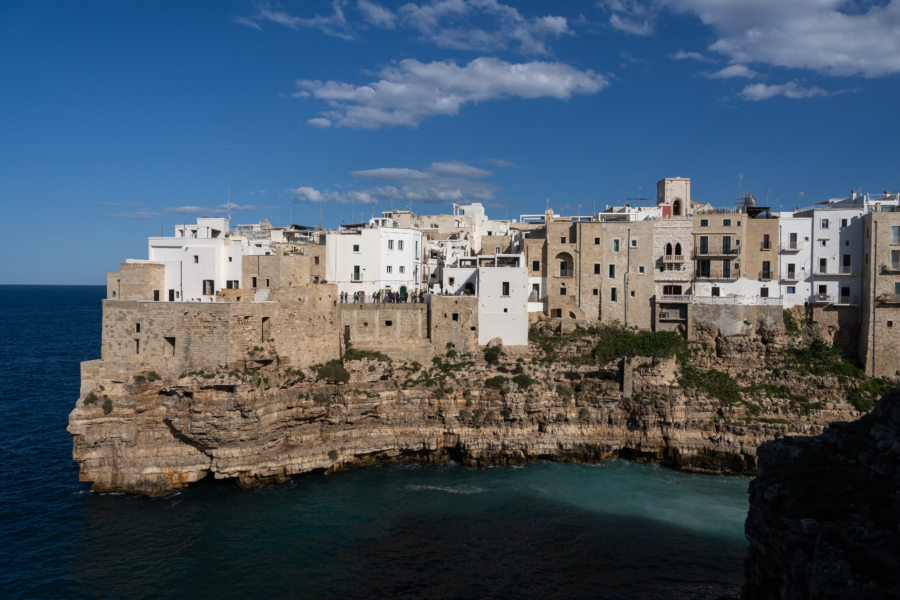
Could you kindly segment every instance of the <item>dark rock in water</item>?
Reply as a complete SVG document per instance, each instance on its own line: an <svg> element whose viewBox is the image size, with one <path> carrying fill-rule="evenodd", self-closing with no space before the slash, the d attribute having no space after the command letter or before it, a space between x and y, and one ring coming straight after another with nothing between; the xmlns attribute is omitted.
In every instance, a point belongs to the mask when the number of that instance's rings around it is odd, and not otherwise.
<svg viewBox="0 0 900 600"><path fill-rule="evenodd" d="M749 600L776 598L795 599L805 598L828 599L900 598L900 391L895 391L882 399L871 412L855 422L834 424L821 435L807 438L793 437L767 443L758 448L759 471L750 488L750 509L745 527L749 545L745 568L746 578L742 598Z"/></svg>

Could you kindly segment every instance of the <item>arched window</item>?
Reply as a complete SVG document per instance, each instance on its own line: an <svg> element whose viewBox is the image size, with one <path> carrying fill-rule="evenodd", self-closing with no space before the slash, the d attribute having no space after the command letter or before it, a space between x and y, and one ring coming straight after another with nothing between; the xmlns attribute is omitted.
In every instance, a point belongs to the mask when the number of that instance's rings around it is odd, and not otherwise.
<svg viewBox="0 0 900 600"><path fill-rule="evenodd" d="M682 251L680 243L676 243L675 248L675 255L682 255Z"/></svg>
<svg viewBox="0 0 900 600"><path fill-rule="evenodd" d="M672 205L672 212L673 216L681 216L681 210L682 206L681 199L676 198Z"/></svg>
<svg viewBox="0 0 900 600"><path fill-rule="evenodd" d="M671 256L672 254L672 247L671 243L667 243L665 248L665 252L666 256Z"/></svg>
<svg viewBox="0 0 900 600"><path fill-rule="evenodd" d="M569 253L564 252L557 254L556 259L559 268L558 277L570 277L574 275L573 264L573 258Z"/></svg>

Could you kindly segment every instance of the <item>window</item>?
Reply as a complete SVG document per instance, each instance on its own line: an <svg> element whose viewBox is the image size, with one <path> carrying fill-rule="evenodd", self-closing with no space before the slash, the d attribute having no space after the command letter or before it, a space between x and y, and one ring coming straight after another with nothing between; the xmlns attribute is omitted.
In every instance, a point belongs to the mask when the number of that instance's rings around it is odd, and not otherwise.
<svg viewBox="0 0 900 600"><path fill-rule="evenodd" d="M820 245L823 247L827 247L827 241L829 241L825 238L821 238L823 239L820 239Z"/></svg>
<svg viewBox="0 0 900 600"><path fill-rule="evenodd" d="M767 287L762 287L760 291L760 296L765 298L769 296L769 291Z"/></svg>
<svg viewBox="0 0 900 600"><path fill-rule="evenodd" d="M633 290L630 291L630 296L633 297L637 296L636 295L635 291Z"/></svg>
<svg viewBox="0 0 900 600"><path fill-rule="evenodd" d="M796 287L794 286L787 286L786 288L786 292L789 294L795 294L796 292Z"/></svg>
<svg viewBox="0 0 900 600"><path fill-rule="evenodd" d="M787 271L788 279L793 279L795 276L796 271L795 270L795 263L788 263L787 266Z"/></svg>
<svg viewBox="0 0 900 600"><path fill-rule="evenodd" d="M797 249L798 247L798 234L795 232L793 232L789 234L789 248L792 249Z"/></svg>
<svg viewBox="0 0 900 600"><path fill-rule="evenodd" d="M160 291L158 290L154 290L153 293L153 300L155 301L159 301L160 295Z"/></svg>
<svg viewBox="0 0 900 600"><path fill-rule="evenodd" d="M764 234L763 236L762 249L764 250L768 250L771 248L770 235L768 234Z"/></svg>
<svg viewBox="0 0 900 600"><path fill-rule="evenodd" d="M718 287L712 287L711 290L711 295L714 297L719 297L720 295L720 288Z"/></svg>
<svg viewBox="0 0 900 600"><path fill-rule="evenodd" d="M700 222L700 226L703 227L708 227L708 219L701 219Z"/></svg>
<svg viewBox="0 0 900 600"><path fill-rule="evenodd" d="M405 266L399 266L399 273L403 274L404 272L405 274Z"/></svg>
<svg viewBox="0 0 900 600"><path fill-rule="evenodd" d="M637 239L632 239L631 242L631 246L632 248L636 248L638 245L638 243Z"/></svg>
<svg viewBox="0 0 900 600"><path fill-rule="evenodd" d="M203 295L214 295L214 280L203 280Z"/></svg>
<svg viewBox="0 0 900 600"><path fill-rule="evenodd" d="M534 260L536 261L532 261L532 271L540 271L540 261Z"/></svg>
<svg viewBox="0 0 900 600"><path fill-rule="evenodd" d="M613 287L610 290L610 299L613 303L617 301L617 288Z"/></svg>
<svg viewBox="0 0 900 600"><path fill-rule="evenodd" d="M888 328L892 328L893 326L893 321L889 320L887 322L887 326Z"/></svg>
<svg viewBox="0 0 900 600"><path fill-rule="evenodd" d="M598 296L599 294L599 290L596 288L595 287L592 291L592 293L594 296Z"/></svg>
<svg viewBox="0 0 900 600"><path fill-rule="evenodd" d="M723 219L723 226L727 226L725 227L731 226L731 219Z"/></svg>
<svg viewBox="0 0 900 600"><path fill-rule="evenodd" d="M725 235L722 239L722 248L724 254L729 254L731 251L731 236Z"/></svg>
<svg viewBox="0 0 900 600"><path fill-rule="evenodd" d="M891 269L900 269L900 250L891 250Z"/></svg>
<svg viewBox="0 0 900 600"><path fill-rule="evenodd" d="M566 236L565 238L564 236L560 238L560 242L561 244L565 244L566 242Z"/></svg>
<svg viewBox="0 0 900 600"><path fill-rule="evenodd" d="M827 259L825 258L820 258L819 261L819 273L826 273L827 271Z"/></svg>
<svg viewBox="0 0 900 600"><path fill-rule="evenodd" d="M175 356L176 338L174 337L163 337L166 344L165 351L166 356Z"/></svg>
<svg viewBox="0 0 900 600"><path fill-rule="evenodd" d="M595 245L599 245L600 243L600 239L599 237L595 237L594 239L594 243Z"/></svg>
<svg viewBox="0 0 900 600"><path fill-rule="evenodd" d="M394 248L394 240L388 240L388 248L389 250L393 250Z"/></svg>
<svg viewBox="0 0 900 600"><path fill-rule="evenodd" d="M450 286L454 286L455 284L455 277L449 277L448 279L448 283Z"/></svg>
<svg viewBox="0 0 900 600"><path fill-rule="evenodd" d="M319 265L320 263L320 258L321 257L318 256L314 257L314 263L315 265Z"/></svg>
<svg viewBox="0 0 900 600"><path fill-rule="evenodd" d="M724 278L731 278L731 260L722 260L722 274Z"/></svg>
<svg viewBox="0 0 900 600"><path fill-rule="evenodd" d="M762 270L761 279L771 279L771 265L770 261L762 261Z"/></svg>
<svg viewBox="0 0 900 600"><path fill-rule="evenodd" d="M645 267L643 266L639 266L638 270L639 274L644 274L645 272Z"/></svg>
<svg viewBox="0 0 900 600"><path fill-rule="evenodd" d="M900 295L900 282L895 282L894 287L894 294L896 295Z"/></svg>
<svg viewBox="0 0 900 600"><path fill-rule="evenodd" d="M196 265L199 261L199 256L197 255L193 255L193 261Z"/></svg>
<svg viewBox="0 0 900 600"><path fill-rule="evenodd" d="M841 299L840 303L845 304L850 303L850 287L840 287Z"/></svg>
<svg viewBox="0 0 900 600"><path fill-rule="evenodd" d="M615 265L613 264L609 264L608 267L608 274L609 278L615 278Z"/></svg>
<svg viewBox="0 0 900 600"><path fill-rule="evenodd" d="M391 274L392 272L392 266L388 265L390 266L386 266L386 273Z"/></svg>
<svg viewBox="0 0 900 600"><path fill-rule="evenodd" d="M900 244L900 226L891 226L891 244Z"/></svg>
<svg viewBox="0 0 900 600"><path fill-rule="evenodd" d="M706 259L697 261L697 275L700 277L710 277L710 260Z"/></svg>
<svg viewBox="0 0 900 600"><path fill-rule="evenodd" d="M560 295L563 296L567 295L567 291L565 287L561 287L560 290Z"/></svg>
<svg viewBox="0 0 900 600"><path fill-rule="evenodd" d="M708 248L709 244L708 243L709 239L708 236L700 236L700 245L699 254L708 254ZM729 239L729 245L730 243L730 237ZM723 242L724 244L724 239Z"/></svg>
<svg viewBox="0 0 900 600"><path fill-rule="evenodd" d="M404 248L404 242L403 240L399 240L398 243L398 250L401 250L401 252Z"/></svg>
<svg viewBox="0 0 900 600"><path fill-rule="evenodd" d="M510 286L509 282L502 282L502 296L507 297L510 295Z"/></svg>
<svg viewBox="0 0 900 600"><path fill-rule="evenodd" d="M393 323L392 320L386 320L385 322L385 326L388 327L392 327Z"/></svg>
<svg viewBox="0 0 900 600"><path fill-rule="evenodd" d="M135 339L135 354L139 354L140 352L140 341L139 339Z"/></svg>
<svg viewBox="0 0 900 600"><path fill-rule="evenodd" d="M829 227L829 219L825 218L821 219L821 228L824 229L828 229Z"/></svg>
<svg viewBox="0 0 900 600"><path fill-rule="evenodd" d="M843 229L847 228L848 226L848 219L844 218L842 218L840 228Z"/></svg>
<svg viewBox="0 0 900 600"><path fill-rule="evenodd" d="M614 239L613 242L613 251L615 252L619 252L620 248L620 240L618 239Z"/></svg>
<svg viewBox="0 0 900 600"><path fill-rule="evenodd" d="M353 247L353 252L355 253L359 253L360 249L360 248L359 244L354 244Z"/></svg>
<svg viewBox="0 0 900 600"><path fill-rule="evenodd" d="M458 321L459 319L459 313L452 313L452 320L454 321Z"/></svg>
<svg viewBox="0 0 900 600"><path fill-rule="evenodd" d="M561 315L562 309L558 308L554 309L552 309L551 313L552 317L557 318L561 318Z"/></svg>
<svg viewBox="0 0 900 600"><path fill-rule="evenodd" d="M270 286L270 279L268 278L266 278L266 286L264 287L269 288Z"/></svg>
<svg viewBox="0 0 900 600"><path fill-rule="evenodd" d="M736 223L736 226L739 227L741 226L741 222L739 219Z"/></svg>
<svg viewBox="0 0 900 600"><path fill-rule="evenodd" d="M257 277L253 276L251 279L251 286L252 288L256 288L257 286Z"/></svg>
<svg viewBox="0 0 900 600"><path fill-rule="evenodd" d="M601 264L597 263L595 263L594 266L594 273L595 275L599 275L601 272Z"/></svg>
<svg viewBox="0 0 900 600"><path fill-rule="evenodd" d="M233 259L230 255L228 258L228 262L233 262Z"/></svg>
<svg viewBox="0 0 900 600"><path fill-rule="evenodd" d="M851 254L842 254L842 263L841 272L847 274L851 272Z"/></svg>

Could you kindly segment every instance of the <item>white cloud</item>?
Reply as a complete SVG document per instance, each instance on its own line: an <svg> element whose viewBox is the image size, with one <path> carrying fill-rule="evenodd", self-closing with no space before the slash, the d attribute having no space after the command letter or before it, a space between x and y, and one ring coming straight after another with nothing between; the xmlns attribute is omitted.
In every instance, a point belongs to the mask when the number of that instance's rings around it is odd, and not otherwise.
<svg viewBox="0 0 900 600"><path fill-rule="evenodd" d="M214 214L221 214L227 212L229 207L233 211L249 211L257 209L257 205L242 205L234 203L225 203L216 206L208 207L189 205L165 208L165 212L169 214L197 216L202 216Z"/></svg>
<svg viewBox="0 0 900 600"><path fill-rule="evenodd" d="M845 0L656 0L640 3L635 0L605 0L601 5L611 12L611 24L623 23L622 29L631 33L651 32L664 7L676 12L693 14L713 30L718 39L708 49L729 57L733 62L745 64L759 63L787 68L806 69L833 76L853 76L878 77L900 73L900 0L854 2Z"/></svg>
<svg viewBox="0 0 900 600"><path fill-rule="evenodd" d="M374 26L389 29L395 29L396 15L389 10L368 0L358 0L357 6L367 22Z"/></svg>
<svg viewBox="0 0 900 600"><path fill-rule="evenodd" d="M681 49L668 57L674 60L693 60L703 62L715 62L714 60L698 52L692 51L685 51Z"/></svg>
<svg viewBox="0 0 900 600"><path fill-rule="evenodd" d="M494 158L487 158L489 159L484 159L480 162L493 165L497 167L504 168L510 168L518 166L510 161L504 159Z"/></svg>
<svg viewBox="0 0 900 600"><path fill-rule="evenodd" d="M419 41L444 48L475 51L493 51L513 49L526 54L545 55L550 53L549 43L565 35L573 35L566 18L559 16L525 17L515 8L495 0L433 0L425 2L407 2L394 11L373 0L358 0L351 7L346 0L332 0L332 14L300 17L266 3L258 5L256 15L233 17L235 23L258 29L266 22L279 24L293 29L308 28L318 29L329 35L345 39L354 39L359 29L374 27L391 30L400 29L410 30L418 35Z"/></svg>
<svg viewBox="0 0 900 600"><path fill-rule="evenodd" d="M423 63L413 59L406 59L381 70L379 80L362 85L333 81L298 80L295 97L312 97L327 102L331 108L317 118L327 119L332 126L375 128L386 126L415 126L428 116L457 114L461 106L470 103L502 98L515 97L530 99L544 97L567 99L576 94L596 94L609 84L604 77L590 70L583 71L559 62L511 63L494 58L480 57L461 67L452 61Z"/></svg>
<svg viewBox="0 0 900 600"><path fill-rule="evenodd" d="M512 46L527 54L542 55L549 54L548 42L573 33L569 28L566 17L550 16L526 18L514 7L492 0L433 0L419 4L407 3L398 10L399 23L418 32L421 40L441 47L462 50L487 51L504 50ZM488 20L492 27L486 28L476 25L476 18L479 23Z"/></svg>
<svg viewBox="0 0 900 600"><path fill-rule="evenodd" d="M331 128L331 121L326 118L316 117L318 118L312 118L306 121L308 122L306 123L314 127L323 128Z"/></svg>
<svg viewBox="0 0 900 600"><path fill-rule="evenodd" d="M804 87L794 82L790 82L782 85L770 85L759 83L746 86L738 95L747 101L759 101L768 99L782 95L791 99L801 99L822 96L834 95L823 89L816 87Z"/></svg>
<svg viewBox="0 0 900 600"><path fill-rule="evenodd" d="M320 189L305 186L285 190L294 196L294 202L300 203L313 202L329 202L343 204L354 202L365 204L374 203L382 199L390 199L402 202L437 203L472 201L491 202L498 187L483 180L492 172L458 161L432 162L427 170L399 167L378 168L354 171L352 175L358 178L381 182L391 182L397 185L382 185L359 190L341 191Z"/></svg>
<svg viewBox="0 0 900 600"><path fill-rule="evenodd" d="M706 77L716 79L743 78L753 79L760 76L760 74L750 69L744 65L734 64L715 72L706 74Z"/></svg>
<svg viewBox="0 0 900 600"><path fill-rule="evenodd" d="M317 29L328 35L344 39L354 39L355 35L351 25L347 20L344 13L345 0L332 0L332 13L328 15L318 15L311 17L300 17L290 14L279 8L273 8L267 3L257 4L257 14L250 16L240 16L233 19L236 23L257 29L261 29L260 22L269 22L279 24L292 29L308 28Z"/></svg>

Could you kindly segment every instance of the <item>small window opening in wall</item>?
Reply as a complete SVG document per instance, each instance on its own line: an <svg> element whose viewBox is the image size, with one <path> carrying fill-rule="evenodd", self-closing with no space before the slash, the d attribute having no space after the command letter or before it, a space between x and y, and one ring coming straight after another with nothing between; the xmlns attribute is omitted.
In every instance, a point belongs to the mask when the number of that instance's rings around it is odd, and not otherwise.
<svg viewBox="0 0 900 600"><path fill-rule="evenodd" d="M369 324L367 324L369 323L364 321L363 324L364 327L368 327Z"/></svg>
<svg viewBox="0 0 900 600"><path fill-rule="evenodd" d="M634 290L631 290L630 292L630 296L633 297L635 297L636 294Z"/></svg>
<svg viewBox="0 0 900 600"><path fill-rule="evenodd" d="M560 243L563 244L567 243L566 242L566 237L561 237L560 239Z"/></svg>
<svg viewBox="0 0 900 600"><path fill-rule="evenodd" d="M594 239L594 243L595 245L599 245L600 243L600 239L599 237L595 237Z"/></svg>
<svg viewBox="0 0 900 600"><path fill-rule="evenodd" d="M270 279L268 278L266 278L266 288L270 287Z"/></svg>
<svg viewBox="0 0 900 600"><path fill-rule="evenodd" d="M459 319L459 313L452 313L452 320L454 321L458 321Z"/></svg>
<svg viewBox="0 0 900 600"><path fill-rule="evenodd" d="M141 331L141 327L140 323L136 323L135 326L135 331L136 333L140 333Z"/></svg>
<svg viewBox="0 0 900 600"><path fill-rule="evenodd" d="M510 290L510 283L508 282L502 282L502 296L509 296Z"/></svg>
<svg viewBox="0 0 900 600"><path fill-rule="evenodd" d="M471 326L470 329L470 331L475 331L476 329L476 327L475 326Z"/></svg>
<svg viewBox="0 0 900 600"><path fill-rule="evenodd" d="M448 284L451 286L455 285L455 277L449 277L448 280Z"/></svg>
<svg viewBox="0 0 900 600"><path fill-rule="evenodd" d="M390 327L394 324L393 323L392 320L386 320L385 322L385 326Z"/></svg>
<svg viewBox="0 0 900 600"><path fill-rule="evenodd" d="M345 324L344 329L344 337L346 341L350 341L350 326Z"/></svg>
<svg viewBox="0 0 900 600"><path fill-rule="evenodd" d="M599 290L596 288L595 287L592 291L592 292L594 296L598 296L599 294Z"/></svg>
<svg viewBox="0 0 900 600"><path fill-rule="evenodd" d="M631 246L632 248L636 248L638 244L637 239L632 239L631 242Z"/></svg>
<svg viewBox="0 0 900 600"><path fill-rule="evenodd" d="M643 266L639 266L639 274L644 274L645 272L645 267Z"/></svg>
<svg viewBox="0 0 900 600"><path fill-rule="evenodd" d="M261 322L261 341L265 342L269 339L270 335L270 317L262 317Z"/></svg>
<svg viewBox="0 0 900 600"><path fill-rule="evenodd" d="M251 280L251 287L256 288L257 286L257 277L252 277Z"/></svg>
<svg viewBox="0 0 900 600"><path fill-rule="evenodd" d="M711 291L711 295L714 297L719 297L720 295L720 288L718 287L712 287Z"/></svg>
<svg viewBox="0 0 900 600"><path fill-rule="evenodd" d="M154 290L153 297L154 301L159 301L160 295L160 291L158 290Z"/></svg>
<svg viewBox="0 0 900 600"><path fill-rule="evenodd" d="M318 256L314 257L314 263L315 265L319 265L320 263L320 258L321 257Z"/></svg>
<svg viewBox="0 0 900 600"><path fill-rule="evenodd" d="M228 258L228 262L233 262L233 257L229 256Z"/></svg>
<svg viewBox="0 0 900 600"><path fill-rule="evenodd" d="M508 313L508 309L506 308L504 308L503 311L504 313Z"/></svg>
<svg viewBox="0 0 900 600"><path fill-rule="evenodd" d="M176 339L175 337L164 337L166 344L166 356L175 356Z"/></svg>
<svg viewBox="0 0 900 600"><path fill-rule="evenodd" d="M135 339L135 354L139 354L140 352L140 341L139 339Z"/></svg>
<svg viewBox="0 0 900 600"><path fill-rule="evenodd" d="M199 256L197 255L193 255L193 261L196 265L199 261Z"/></svg>
<svg viewBox="0 0 900 600"><path fill-rule="evenodd" d="M889 320L888 322L887 320L887 326L888 328L892 328L893 326L893 321Z"/></svg>

